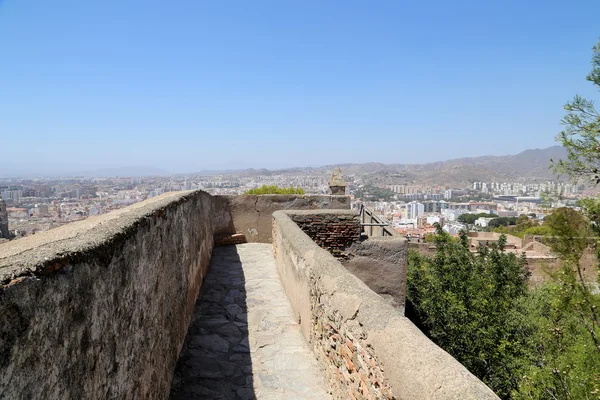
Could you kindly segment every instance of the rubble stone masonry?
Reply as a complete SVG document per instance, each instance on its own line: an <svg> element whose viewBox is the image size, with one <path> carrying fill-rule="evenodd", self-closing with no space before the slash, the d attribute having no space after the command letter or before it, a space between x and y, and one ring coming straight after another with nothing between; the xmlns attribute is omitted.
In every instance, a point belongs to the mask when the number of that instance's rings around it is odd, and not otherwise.
<svg viewBox="0 0 600 400"><path fill-rule="evenodd" d="M316 357L324 368L327 381L335 398L359 400L368 399L397 399L392 393L390 384L384 374L383 370L372 349L365 341L366 333L356 320L347 320L328 303L327 296L320 296L318 289L314 288L311 294L311 307L314 315L313 330L311 338Z"/></svg>

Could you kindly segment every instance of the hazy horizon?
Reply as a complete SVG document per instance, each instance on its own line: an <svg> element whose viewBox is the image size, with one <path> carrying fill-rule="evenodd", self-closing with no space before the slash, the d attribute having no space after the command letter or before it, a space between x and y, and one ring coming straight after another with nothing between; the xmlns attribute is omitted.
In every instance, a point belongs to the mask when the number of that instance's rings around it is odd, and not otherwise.
<svg viewBox="0 0 600 400"><path fill-rule="evenodd" d="M466 158L470 158L506 156L516 155L529 150L544 150L553 147L561 147L556 145L545 148L524 149L510 154L483 154L437 160L420 163L409 163L400 161L396 162L385 163L378 161L355 162L351 161L330 164L306 165L295 165L271 168L267 168L259 165L236 168L211 168L183 171L171 171L152 165L136 165L102 166L95 168L63 170L49 171L39 171L33 170L29 171L8 168L8 170L3 167L0 171L0 179L7 179L25 177L29 178L38 177L42 178L63 177L90 176L98 177L107 176L116 176L113 174L125 174L121 176L182 175L191 175L204 172L209 173L231 171L241 171L251 169L260 170L265 169L271 171L283 170L297 168L320 168L328 166L350 164L367 164L372 163L395 164L406 164L417 165L449 161Z"/></svg>

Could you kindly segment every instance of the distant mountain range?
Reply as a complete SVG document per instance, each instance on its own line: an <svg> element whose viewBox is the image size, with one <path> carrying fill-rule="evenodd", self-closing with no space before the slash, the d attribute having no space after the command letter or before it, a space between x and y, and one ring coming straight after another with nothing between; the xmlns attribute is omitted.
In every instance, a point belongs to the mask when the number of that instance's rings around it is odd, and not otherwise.
<svg viewBox="0 0 600 400"><path fill-rule="evenodd" d="M251 169L232 171L203 171L200 175L225 175L234 174L240 176L271 175L295 175L304 174L329 176L334 167L340 167L345 175L356 175L375 183L395 184L410 183L436 184L460 186L464 186L476 181L498 181L502 182L542 180L553 180L557 178L549 168L550 159L558 160L566 157L566 150L560 146L553 146L548 148L526 150L515 155L470 157L423 164L398 164L366 163L356 164L352 163L312 167L284 169L279 170Z"/></svg>
<svg viewBox="0 0 600 400"><path fill-rule="evenodd" d="M462 187L476 181L492 181L507 182L557 179L549 168L550 158L557 160L566 157L566 150L560 146L553 146L548 148L526 150L515 155L470 157L423 164L350 163L315 167L300 167L276 170L258 169L203 171L177 175L200 175L204 176L221 175L253 176L286 175L316 175L329 176L334 167L340 167L345 175L355 175L375 184L401 184L405 183L426 184L435 184ZM149 166L130 166L72 173L42 174L38 175L34 173L0 168L0 178L17 177L54 176L112 177L159 176L170 175L167 171Z"/></svg>
<svg viewBox="0 0 600 400"><path fill-rule="evenodd" d="M495 181L504 182L542 180L554 180L558 178L550 169L550 159L558 160L566 157L567 153L562 146L553 146L548 148L526 150L515 155L497 156L485 156L454 159L446 161L423 164L369 164L365 165L351 164L340 166L345 173L356 173L366 177L370 176L375 182L384 179L393 183L404 183L408 182L464 186L476 181Z"/></svg>

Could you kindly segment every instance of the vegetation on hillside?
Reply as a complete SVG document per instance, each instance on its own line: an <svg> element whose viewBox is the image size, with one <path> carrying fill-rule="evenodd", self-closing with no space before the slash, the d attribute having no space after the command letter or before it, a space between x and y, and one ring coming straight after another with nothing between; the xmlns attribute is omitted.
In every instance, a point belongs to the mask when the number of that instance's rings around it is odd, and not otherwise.
<svg viewBox="0 0 600 400"><path fill-rule="evenodd" d="M553 276L552 280L539 288L527 289L527 275L524 258L503 251L507 239L502 235L498 243L479 247L474 254L469 249L468 239L463 232L458 240L454 240L439 228L433 239L437 247L434 257L426 257L410 250L407 284L407 315L435 342L451 354L504 399L571 399L600 398L600 348L597 341L600 336L597 314L600 304L600 295L594 293L589 283L584 282L578 266L581 255L590 241L590 236L576 236L591 231L589 221L579 212L569 208L569 212L559 212L555 220L548 222L547 229L551 229L551 246L563 260L565 266Z"/></svg>
<svg viewBox="0 0 600 400"><path fill-rule="evenodd" d="M514 397L520 399L539 399L543 398L566 399L600 399L600 322L598 314L600 307L600 295L597 291L598 286L584 280L579 259L588 246L597 246L597 233L594 227L596 222L592 210L600 209L600 201L588 201L589 207L584 209L584 213L568 208L559 209L547 218L545 225L549 231L548 243L564 263L563 268L554 275L552 281L541 288L532 292L529 301L529 317L536 327L531 338L533 343L532 354L534 362L523 371L523 378Z"/></svg>
<svg viewBox="0 0 600 400"><path fill-rule="evenodd" d="M256 195L275 194L305 194L305 191L301 188L289 187L287 188L274 185L264 185L260 187L248 190L244 194Z"/></svg>
<svg viewBox="0 0 600 400"><path fill-rule="evenodd" d="M396 194L391 190L387 188L382 188L368 184L367 184L357 189L355 193L354 193L356 198L365 201L392 201Z"/></svg>
<svg viewBox="0 0 600 400"><path fill-rule="evenodd" d="M502 226L512 226L516 225L517 221L517 217L499 217L495 219L490 221L488 225L491 228L496 228Z"/></svg>
<svg viewBox="0 0 600 400"><path fill-rule="evenodd" d="M526 234L537 235L542 235L549 234L548 228L543 223L542 225L535 219L530 218L530 216L524 214L517 217L503 217L490 221L488 226L494 232L507 234L523 238Z"/></svg>

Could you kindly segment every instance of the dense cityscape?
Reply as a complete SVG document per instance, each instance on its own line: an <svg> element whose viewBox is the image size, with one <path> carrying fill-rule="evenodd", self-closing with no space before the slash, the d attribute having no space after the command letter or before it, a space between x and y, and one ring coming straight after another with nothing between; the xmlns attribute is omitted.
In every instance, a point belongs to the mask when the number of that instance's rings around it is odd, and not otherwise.
<svg viewBox="0 0 600 400"><path fill-rule="evenodd" d="M159 195L166 192L199 189L215 194L237 195L262 185L271 185L302 188L307 194L328 194L327 176L303 174L299 175L258 175L250 176L227 174L229 175L136 177L6 179L0 181L0 197L5 201L9 233L0 236L0 240L14 239L44 231L72 222L109 212ZM454 235L467 227L456 220L462 213L493 214L500 217L514 217L524 214L535 214L540 221L549 209L575 203L584 192L584 187L562 182L551 181L535 182L473 182L470 187L454 188L442 185L424 185L412 184L375 186L368 178L360 175L346 175L345 179L347 186L347 194L352 196L355 209L358 204L364 204L389 222L397 231L412 237L421 237L432 231L435 223L441 224L446 231ZM481 217L472 228L486 227L490 219Z"/></svg>

